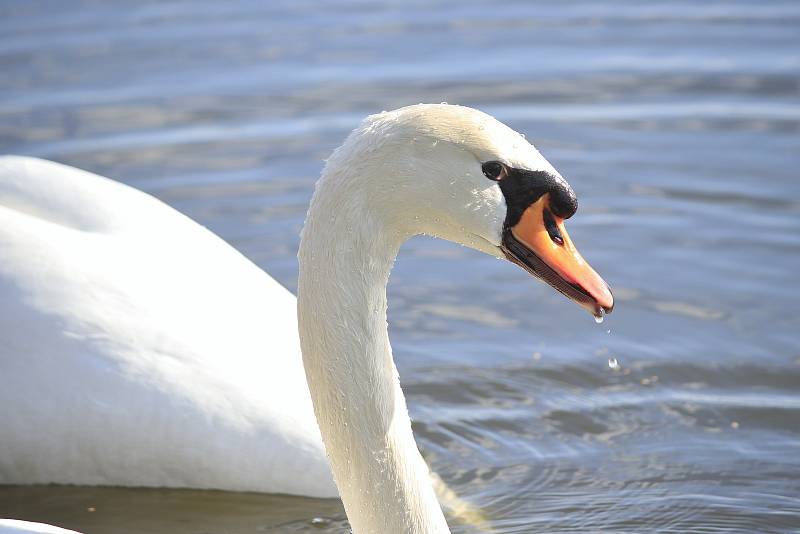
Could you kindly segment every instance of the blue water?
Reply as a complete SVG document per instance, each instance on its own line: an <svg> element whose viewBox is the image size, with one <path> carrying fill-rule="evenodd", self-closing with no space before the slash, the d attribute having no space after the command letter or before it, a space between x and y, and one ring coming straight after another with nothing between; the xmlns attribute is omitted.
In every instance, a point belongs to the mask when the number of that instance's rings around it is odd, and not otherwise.
<svg viewBox="0 0 800 534"><path fill-rule="evenodd" d="M800 532L800 98L800 2L485 2L459 1L379 2L147 1L81 2L8 0L0 4L0 151L50 158L109 176L154 194L219 234L291 289L296 288L298 234L321 162L364 115L413 103L446 101L481 108L526 134L577 190L581 209L569 223L571 235L586 257L614 288L618 307L599 327L576 306L513 266L448 243L418 237L404 245L390 283L390 332L421 451L457 493L486 512L497 532ZM50 521L95 534L140 533L345 532L343 511L336 501L224 493L54 487L0 488L0 515ZM452 523L453 532L475 532L474 527ZM316 516L331 519L320 527L309 523Z"/></svg>

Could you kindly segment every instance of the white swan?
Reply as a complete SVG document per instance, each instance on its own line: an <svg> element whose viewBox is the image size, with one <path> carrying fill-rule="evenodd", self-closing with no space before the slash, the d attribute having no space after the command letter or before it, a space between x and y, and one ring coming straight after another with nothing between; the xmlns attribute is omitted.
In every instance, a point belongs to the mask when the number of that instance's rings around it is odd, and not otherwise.
<svg viewBox="0 0 800 534"><path fill-rule="evenodd" d="M596 314L611 310L614 302L607 286L576 251L562 224L577 209L574 193L547 161L520 135L482 112L457 106L419 105L368 117L330 158L315 191L301 239L298 322L308 389L303 382L294 330L294 303L288 293L213 235L150 197L92 175L46 162L12 159L0 163L0 241L2 305L2 376L19 376L11 390L0 391L0 403L16 407L2 416L4 447L0 447L0 473L6 482L50 481L88 483L201 486L319 494L331 493L308 398L309 389L338 488L355 533L449 533L431 484L428 470L416 447L387 337L385 283L400 243L416 233L436 235L517 263Z"/></svg>

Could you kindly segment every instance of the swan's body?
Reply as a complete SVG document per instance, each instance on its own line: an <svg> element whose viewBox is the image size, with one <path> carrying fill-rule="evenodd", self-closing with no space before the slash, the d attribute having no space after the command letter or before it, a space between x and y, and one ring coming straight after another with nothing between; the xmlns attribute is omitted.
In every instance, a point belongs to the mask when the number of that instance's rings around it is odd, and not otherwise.
<svg viewBox="0 0 800 534"><path fill-rule="evenodd" d="M0 534L81 534L77 532L46 524L18 520L4 519L0 519Z"/></svg>
<svg viewBox="0 0 800 534"><path fill-rule="evenodd" d="M209 231L154 198L116 182L66 166L30 158L0 157L0 378L0 484L59 483L105 485L185 487L336 496L309 399L296 332L295 298L274 280Z"/></svg>
<svg viewBox="0 0 800 534"><path fill-rule="evenodd" d="M20 406L0 419L10 446L0 443L0 475L13 482L46 482L174 484L188 485L244 483L247 488L323 494L330 489L308 400L309 391L336 482L355 534L443 534L449 531L433 489L427 466L416 448L386 329L386 283L398 248L407 237L422 233L439 236L518 263L594 313L611 310L614 302L606 285L577 253L562 224L577 208L574 193L553 168L522 136L485 114L460 106L419 105L367 118L330 158L315 191L301 239L297 323L288 311L295 304L287 292L213 235L151 198L108 181L46 162L11 159L0 171L0 257L11 259L0 267L0 289L5 297L0 338L13 341L0 354L3 375L21 377L11 389L0 393L0 405ZM306 387L297 355L294 327L299 328Z"/></svg>

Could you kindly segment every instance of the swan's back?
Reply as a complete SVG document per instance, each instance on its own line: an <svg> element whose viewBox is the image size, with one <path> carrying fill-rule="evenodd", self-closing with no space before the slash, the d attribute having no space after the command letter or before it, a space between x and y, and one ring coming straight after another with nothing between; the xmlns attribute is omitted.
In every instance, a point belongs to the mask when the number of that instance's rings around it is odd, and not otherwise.
<svg viewBox="0 0 800 534"><path fill-rule="evenodd" d="M39 159L15 156L0 157L0 174L3 178L0 184L0 205L4 208L67 228L91 232L112 232L122 230L140 230L150 224L148 215L161 218L175 214L161 209L163 205L148 195L119 183L78 169Z"/></svg>
<svg viewBox="0 0 800 534"><path fill-rule="evenodd" d="M335 496L310 402L298 347L294 296L214 234L147 194L90 173L34 158L2 157L0 161L0 375L4 383L0 393L0 483L62 483L220 488Z"/></svg>

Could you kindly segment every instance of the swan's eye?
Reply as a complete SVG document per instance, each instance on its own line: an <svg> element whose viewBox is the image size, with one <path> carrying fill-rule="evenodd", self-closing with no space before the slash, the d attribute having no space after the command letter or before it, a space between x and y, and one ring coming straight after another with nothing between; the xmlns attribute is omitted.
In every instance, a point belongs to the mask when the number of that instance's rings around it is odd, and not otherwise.
<svg viewBox="0 0 800 534"><path fill-rule="evenodd" d="M549 209L545 209L543 213L543 221L547 231L552 241L558 245L563 246L564 242L563 237L555 221L554 217L552 213Z"/></svg>
<svg viewBox="0 0 800 534"><path fill-rule="evenodd" d="M504 178L507 174L507 170L505 166L501 163L496 161L491 161L482 164L482 171L485 176L489 179L495 181L499 181Z"/></svg>

